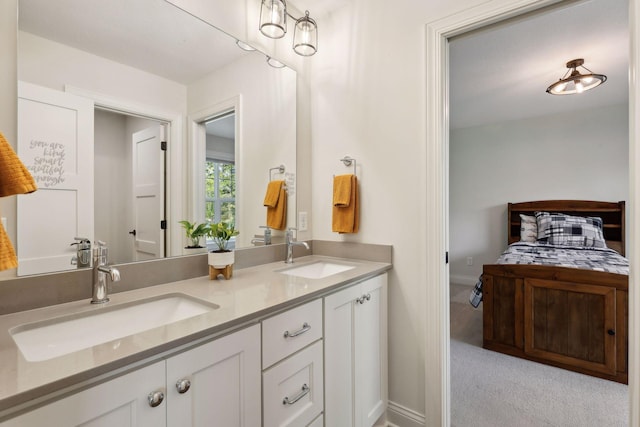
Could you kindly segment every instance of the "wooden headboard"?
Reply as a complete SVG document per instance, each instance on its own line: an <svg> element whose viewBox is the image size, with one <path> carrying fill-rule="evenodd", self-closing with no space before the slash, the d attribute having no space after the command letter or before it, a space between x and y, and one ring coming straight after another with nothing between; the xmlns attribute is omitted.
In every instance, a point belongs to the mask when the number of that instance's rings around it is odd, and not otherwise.
<svg viewBox="0 0 640 427"><path fill-rule="evenodd" d="M533 215L538 211L544 211L554 213L561 213L578 216L600 217L603 221L603 233L608 247L615 250L622 255L625 256L625 201L613 202L571 200L548 200L517 203L508 203L508 244L520 241L520 214Z"/></svg>

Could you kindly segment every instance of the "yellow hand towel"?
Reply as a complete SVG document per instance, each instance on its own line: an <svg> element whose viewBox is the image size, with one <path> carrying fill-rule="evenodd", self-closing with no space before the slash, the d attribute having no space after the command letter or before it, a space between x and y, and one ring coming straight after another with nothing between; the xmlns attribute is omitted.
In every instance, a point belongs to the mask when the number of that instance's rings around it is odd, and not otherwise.
<svg viewBox="0 0 640 427"><path fill-rule="evenodd" d="M360 202L358 192L357 176L351 174L351 197L348 206L344 207L333 206L332 225L332 231L340 233L357 233L359 230L359 206Z"/></svg>
<svg viewBox="0 0 640 427"><path fill-rule="evenodd" d="M37 187L33 178L15 152L2 133L0 133L0 197L30 193L36 191ZM3 226L0 224L0 271L17 267L18 263L15 251Z"/></svg>
<svg viewBox="0 0 640 427"><path fill-rule="evenodd" d="M347 175L334 176L333 191L333 206L340 207L348 207L350 203L351 199L352 185L352 177L355 175L347 174Z"/></svg>
<svg viewBox="0 0 640 427"><path fill-rule="evenodd" d="M283 230L286 228L287 208L287 193L284 187L281 187L280 190L277 204L273 207L267 207L267 226L273 229L278 230Z"/></svg>
<svg viewBox="0 0 640 427"><path fill-rule="evenodd" d="M37 187L33 178L4 136L0 132L0 197L13 195L30 193L36 190Z"/></svg>
<svg viewBox="0 0 640 427"><path fill-rule="evenodd" d="M273 208L277 206L281 192L284 182L283 180L275 180L269 182L268 185L263 204L264 206Z"/></svg>
<svg viewBox="0 0 640 427"><path fill-rule="evenodd" d="M3 226L0 223L0 271L9 269L16 268L18 264L16 254L6 233Z"/></svg>

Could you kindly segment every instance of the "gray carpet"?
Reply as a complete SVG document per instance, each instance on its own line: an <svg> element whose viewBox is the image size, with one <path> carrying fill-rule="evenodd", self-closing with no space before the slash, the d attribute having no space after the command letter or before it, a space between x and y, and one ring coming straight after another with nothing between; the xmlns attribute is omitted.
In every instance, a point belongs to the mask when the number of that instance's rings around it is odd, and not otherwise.
<svg viewBox="0 0 640 427"><path fill-rule="evenodd" d="M570 427L622 427L628 425L628 388L624 385L521 359L482 349L482 308L474 309L466 300L471 287L451 284L451 419L453 427L494 427L503 426L514 427L547 426Z"/></svg>

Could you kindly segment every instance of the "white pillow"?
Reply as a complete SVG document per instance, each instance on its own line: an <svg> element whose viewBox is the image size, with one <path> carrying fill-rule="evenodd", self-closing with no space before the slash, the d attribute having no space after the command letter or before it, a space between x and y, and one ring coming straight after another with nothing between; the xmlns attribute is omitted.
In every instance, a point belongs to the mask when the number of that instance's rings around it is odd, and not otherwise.
<svg viewBox="0 0 640 427"><path fill-rule="evenodd" d="M521 241L525 242L534 243L537 241L538 227L536 217L522 214L520 214L521 219L521 223L520 232Z"/></svg>

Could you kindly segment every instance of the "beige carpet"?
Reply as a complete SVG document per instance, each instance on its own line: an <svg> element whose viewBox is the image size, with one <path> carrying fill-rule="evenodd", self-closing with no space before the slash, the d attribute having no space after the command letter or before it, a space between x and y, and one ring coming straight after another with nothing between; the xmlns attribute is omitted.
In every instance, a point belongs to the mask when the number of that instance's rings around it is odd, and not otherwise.
<svg viewBox="0 0 640 427"><path fill-rule="evenodd" d="M453 427L529 427L546 426L569 427L627 427L628 413L628 388L624 385L521 359L482 349L482 305L476 310L468 302L470 286L451 285L451 419Z"/></svg>

